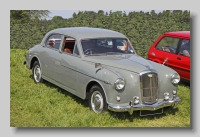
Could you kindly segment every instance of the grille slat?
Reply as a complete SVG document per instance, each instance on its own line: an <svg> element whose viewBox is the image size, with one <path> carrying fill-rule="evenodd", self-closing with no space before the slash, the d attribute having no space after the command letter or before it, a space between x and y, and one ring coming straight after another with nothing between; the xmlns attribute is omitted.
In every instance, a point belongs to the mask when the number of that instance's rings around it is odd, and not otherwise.
<svg viewBox="0 0 200 137"><path fill-rule="evenodd" d="M155 71L147 70L149 71L142 72L140 75L141 89L142 99L143 103L151 104L157 101L158 95L158 80L157 73Z"/></svg>

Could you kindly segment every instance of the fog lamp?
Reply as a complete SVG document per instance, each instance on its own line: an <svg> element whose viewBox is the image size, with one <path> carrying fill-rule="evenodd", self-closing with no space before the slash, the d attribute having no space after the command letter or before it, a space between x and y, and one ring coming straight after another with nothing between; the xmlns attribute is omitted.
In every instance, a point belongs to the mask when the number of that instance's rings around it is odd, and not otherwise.
<svg viewBox="0 0 200 137"><path fill-rule="evenodd" d="M169 100L169 94L170 93L166 92L164 94L164 99L165 101Z"/></svg>
<svg viewBox="0 0 200 137"><path fill-rule="evenodd" d="M139 97L137 96L132 97L134 98L134 104L139 104Z"/></svg>
<svg viewBox="0 0 200 137"><path fill-rule="evenodd" d="M121 100L120 96L116 96L116 100L119 102Z"/></svg>
<svg viewBox="0 0 200 137"><path fill-rule="evenodd" d="M173 90L172 93L174 95L178 94L177 93L176 90Z"/></svg>

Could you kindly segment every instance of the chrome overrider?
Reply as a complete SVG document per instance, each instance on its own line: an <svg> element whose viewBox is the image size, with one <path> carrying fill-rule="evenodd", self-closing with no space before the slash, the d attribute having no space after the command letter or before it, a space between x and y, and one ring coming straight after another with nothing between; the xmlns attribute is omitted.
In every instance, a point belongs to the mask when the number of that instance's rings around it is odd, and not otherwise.
<svg viewBox="0 0 200 137"><path fill-rule="evenodd" d="M169 106L175 107L180 101L181 103L181 99L180 97L176 97L171 100L159 102L151 105L145 104L140 104L134 105L134 102L132 101L130 101L129 105L125 106L110 105L109 103L108 108L108 109L115 112L126 112L128 111L131 116L133 113L133 111L142 110L147 110L154 111L161 108Z"/></svg>

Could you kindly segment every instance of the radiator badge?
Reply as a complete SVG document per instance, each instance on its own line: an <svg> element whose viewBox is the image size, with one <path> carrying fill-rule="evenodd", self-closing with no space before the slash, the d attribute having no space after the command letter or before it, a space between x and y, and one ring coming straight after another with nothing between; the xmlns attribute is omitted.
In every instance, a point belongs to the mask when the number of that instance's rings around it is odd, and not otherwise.
<svg viewBox="0 0 200 137"><path fill-rule="evenodd" d="M150 79L153 75L152 74L148 74L148 76Z"/></svg>

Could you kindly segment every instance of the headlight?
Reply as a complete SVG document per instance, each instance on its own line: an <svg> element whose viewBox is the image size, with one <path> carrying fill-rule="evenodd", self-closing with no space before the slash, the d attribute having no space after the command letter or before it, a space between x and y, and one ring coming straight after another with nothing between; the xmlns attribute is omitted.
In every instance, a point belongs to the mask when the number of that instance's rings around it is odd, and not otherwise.
<svg viewBox="0 0 200 137"><path fill-rule="evenodd" d="M114 86L116 90L122 90L125 86L125 81L121 78L119 78L115 81Z"/></svg>
<svg viewBox="0 0 200 137"><path fill-rule="evenodd" d="M173 95L176 95L178 93L176 92L178 91L174 90L172 92Z"/></svg>
<svg viewBox="0 0 200 137"><path fill-rule="evenodd" d="M174 84L178 84L180 81L180 77L178 73L174 73L171 78L171 82Z"/></svg>

